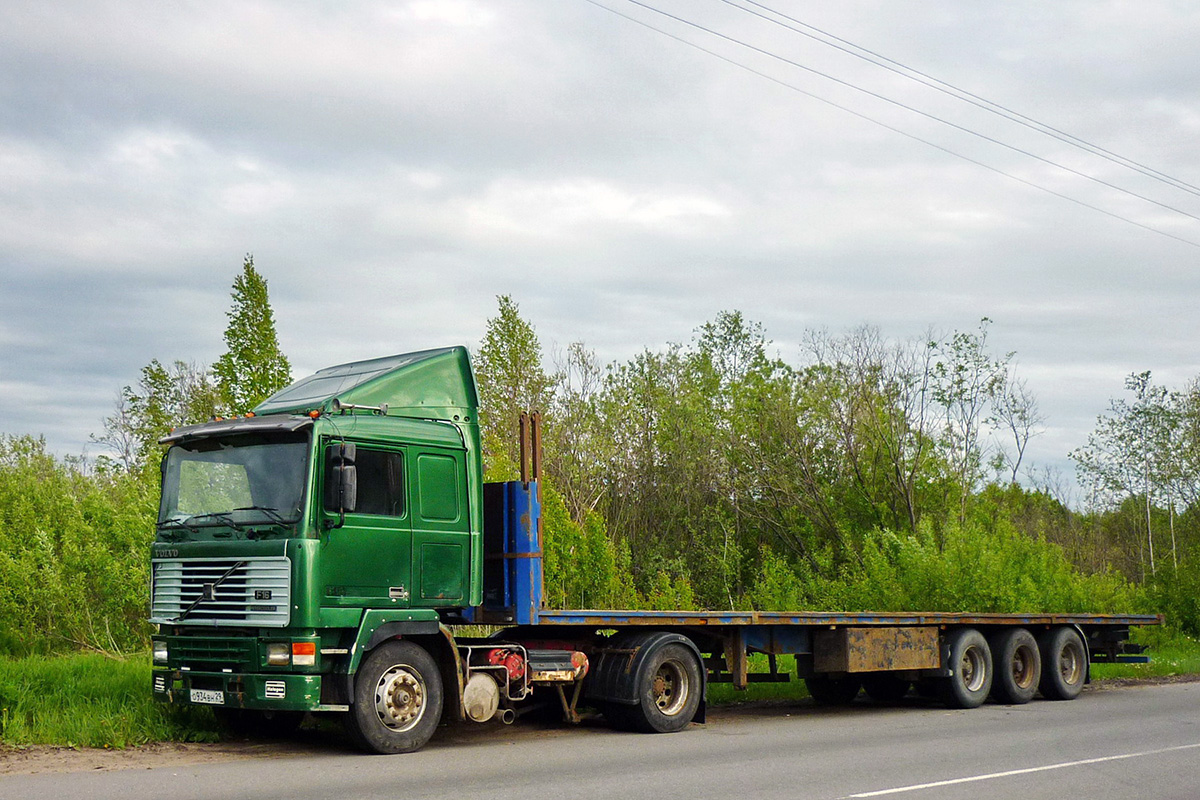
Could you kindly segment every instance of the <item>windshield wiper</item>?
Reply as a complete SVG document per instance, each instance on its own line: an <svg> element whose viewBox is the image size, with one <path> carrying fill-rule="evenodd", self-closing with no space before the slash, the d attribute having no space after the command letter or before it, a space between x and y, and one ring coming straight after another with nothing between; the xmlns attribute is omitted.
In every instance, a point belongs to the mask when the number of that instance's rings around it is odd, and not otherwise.
<svg viewBox="0 0 1200 800"><path fill-rule="evenodd" d="M287 524L289 521L280 514L277 508L261 506L249 506L247 507L241 507L233 509L233 511L257 511L264 512L272 522L279 524Z"/></svg>
<svg viewBox="0 0 1200 800"><path fill-rule="evenodd" d="M202 514L193 515L189 517L189 521L193 521L201 519L214 518L240 531L246 531L247 529L244 525L234 520L231 512L210 512Z"/></svg>
<svg viewBox="0 0 1200 800"><path fill-rule="evenodd" d="M173 518L158 522L156 526L165 539L172 541L177 541L182 539L185 535L177 528L182 528L192 533L198 533L198 529L188 524L185 519L177 518ZM176 530L168 530L168 526L176 528Z"/></svg>

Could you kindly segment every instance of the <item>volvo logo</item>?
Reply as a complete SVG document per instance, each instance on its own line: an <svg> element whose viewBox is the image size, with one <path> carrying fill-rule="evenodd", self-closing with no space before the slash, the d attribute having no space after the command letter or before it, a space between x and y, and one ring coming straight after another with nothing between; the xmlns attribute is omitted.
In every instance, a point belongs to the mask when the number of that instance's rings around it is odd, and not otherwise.
<svg viewBox="0 0 1200 800"><path fill-rule="evenodd" d="M154 552L154 556L158 558L170 558L179 556L179 549L156 549Z"/></svg>

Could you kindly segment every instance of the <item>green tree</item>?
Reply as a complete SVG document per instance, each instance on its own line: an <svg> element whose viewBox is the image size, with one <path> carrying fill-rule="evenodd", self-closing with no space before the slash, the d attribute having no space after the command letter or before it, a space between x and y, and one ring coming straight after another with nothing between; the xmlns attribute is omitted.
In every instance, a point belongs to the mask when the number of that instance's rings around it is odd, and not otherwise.
<svg viewBox="0 0 1200 800"><path fill-rule="evenodd" d="M983 481L986 467L994 460L1002 466L1004 459L997 442L986 435L995 427L996 409L1003 407L1005 398L1011 399L1008 390L1010 362L1015 354L1011 352L998 359L993 357L987 347L988 326L992 321L985 317L981 321L977 332L956 332L946 341L939 343L933 373L935 379L933 396L942 408L944 416L943 445L956 482L960 501L959 522L965 521L967 500Z"/></svg>
<svg viewBox="0 0 1200 800"><path fill-rule="evenodd" d="M1095 490L1099 499L1110 508L1119 507L1129 499L1136 498L1140 501L1144 523L1142 530L1150 573L1154 574L1157 570L1154 530L1154 504L1167 480L1166 455L1170 448L1172 415L1168 406L1169 394L1166 388L1153 383L1150 371L1129 375L1124 385L1134 396L1133 403L1123 399L1111 401L1109 413L1098 418L1096 428L1089 436L1087 444L1071 453L1083 481Z"/></svg>
<svg viewBox="0 0 1200 800"><path fill-rule="evenodd" d="M146 471L157 479L157 464L162 453L157 440L179 425L196 424L211 418L219 409L218 391L204 367L178 360L167 367L155 359L141 369L141 378L135 386L125 386L119 393L115 413L104 420L104 433L92 439L109 448L113 455L98 458L98 465L103 471L116 467L130 473Z"/></svg>
<svg viewBox="0 0 1200 800"><path fill-rule="evenodd" d="M267 282L254 267L253 256L248 254L245 258L242 271L234 281L232 289L233 304L227 315L230 321L223 336L227 350L214 365L213 370L223 403L230 413L246 412L291 382L291 368L288 360L279 347L272 310L269 302Z"/></svg>
<svg viewBox="0 0 1200 800"><path fill-rule="evenodd" d="M600 410L600 395L603 387L604 371L595 355L580 342L569 344L564 359L556 359L556 369L560 377L551 408L551 426L546 432L551 441L545 470L560 490L573 520L583 522L602 499L609 465L613 458L613 443Z"/></svg>
<svg viewBox="0 0 1200 800"><path fill-rule="evenodd" d="M522 413L548 410L555 382L543 369L541 345L532 324L521 317L517 303L509 295L500 295L498 316L488 319L485 334L474 362L481 407L481 433L488 464L489 479L515 478L516 466L519 462L519 418Z"/></svg>

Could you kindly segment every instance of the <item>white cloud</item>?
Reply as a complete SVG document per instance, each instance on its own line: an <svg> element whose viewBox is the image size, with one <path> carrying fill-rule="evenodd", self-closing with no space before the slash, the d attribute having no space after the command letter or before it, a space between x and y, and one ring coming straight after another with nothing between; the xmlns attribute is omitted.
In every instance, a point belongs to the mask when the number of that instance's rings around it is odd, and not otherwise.
<svg viewBox="0 0 1200 800"><path fill-rule="evenodd" d="M296 196L296 189L290 182L280 180L266 181L240 182L226 187L221 193L221 207L232 214L244 214L259 215L277 210Z"/></svg>
<svg viewBox="0 0 1200 800"><path fill-rule="evenodd" d="M708 223L730 217L731 211L715 198L698 193L686 193L667 190L629 190L605 181L593 179L577 179L546 182L503 179L489 186L482 198L467 202L467 215L473 226L488 231L537 238L547 237L558 238L576 235L590 236L590 226L611 224L640 227L666 233L692 228L703 222Z"/></svg>
<svg viewBox="0 0 1200 800"><path fill-rule="evenodd" d="M456 26L471 27L479 27L493 23L496 18L495 12L480 3L469 0L414 0L407 4L401 12L396 13L397 17L425 22L433 21Z"/></svg>

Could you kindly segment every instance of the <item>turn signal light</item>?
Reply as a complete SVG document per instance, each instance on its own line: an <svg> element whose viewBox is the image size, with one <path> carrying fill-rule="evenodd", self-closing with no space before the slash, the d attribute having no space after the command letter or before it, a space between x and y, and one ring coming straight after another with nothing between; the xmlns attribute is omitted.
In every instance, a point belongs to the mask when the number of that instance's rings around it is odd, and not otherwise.
<svg viewBox="0 0 1200 800"><path fill-rule="evenodd" d="M291 647L292 651L292 663L297 666L314 666L316 661L316 644L313 642L293 642Z"/></svg>

